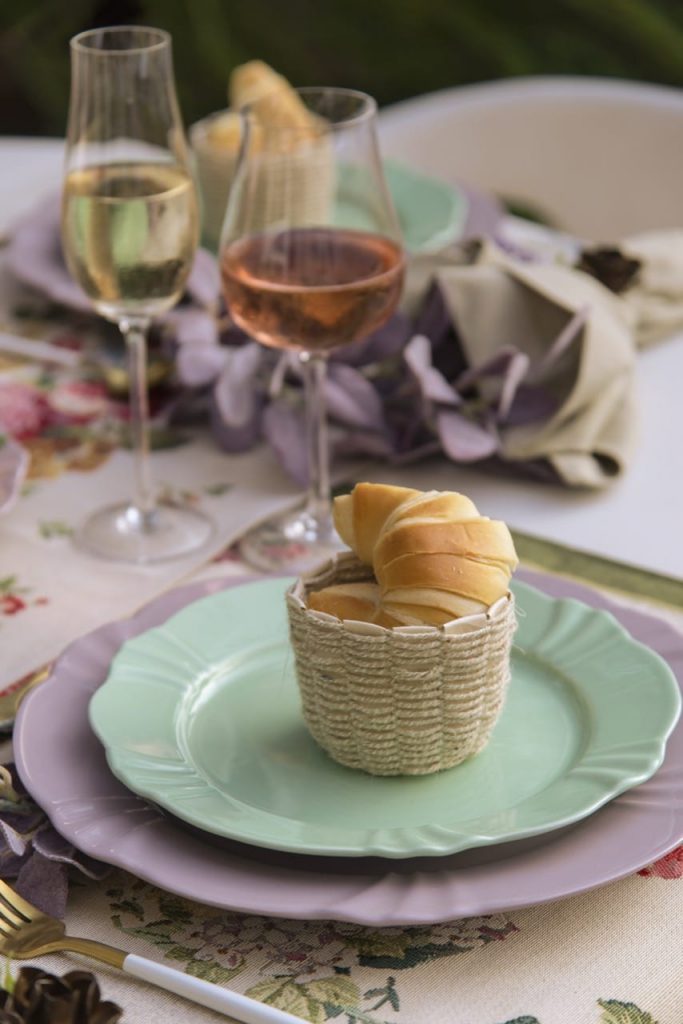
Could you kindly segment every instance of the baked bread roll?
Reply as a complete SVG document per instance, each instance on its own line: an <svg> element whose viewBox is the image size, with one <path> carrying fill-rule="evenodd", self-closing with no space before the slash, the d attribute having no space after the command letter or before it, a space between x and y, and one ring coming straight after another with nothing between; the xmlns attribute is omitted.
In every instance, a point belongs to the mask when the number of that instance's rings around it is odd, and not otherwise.
<svg viewBox="0 0 683 1024"><path fill-rule="evenodd" d="M311 593L308 599L308 608L336 616L341 619L353 619L370 622L378 611L380 596L379 587L376 583L368 582L357 582L333 585Z"/></svg>
<svg viewBox="0 0 683 1024"><path fill-rule="evenodd" d="M339 535L363 563L373 566L373 554L375 543L384 524L391 514L397 510L401 504L419 495L419 491L402 487L380 484L358 483L350 494L334 498L333 509L334 524Z"/></svg>
<svg viewBox="0 0 683 1024"><path fill-rule="evenodd" d="M386 613L380 606L380 588L376 582L353 582L330 586L310 593L308 597L308 607L312 610L324 612L337 617L342 620L349 619L391 627L402 624L399 620Z"/></svg>
<svg viewBox="0 0 683 1024"><path fill-rule="evenodd" d="M240 146L242 134L242 123L239 113L227 111L214 117L206 127L206 138L211 145L217 148L232 152L236 154Z"/></svg>
<svg viewBox="0 0 683 1024"><path fill-rule="evenodd" d="M251 126L250 144L253 152L261 152L265 144L264 125L269 123L288 128L301 128L303 133L294 140L299 143L320 133L321 120L310 112L287 80L262 61L255 60L236 67L231 73L228 91L229 109L211 118L206 127L206 140L214 148L237 156L243 138L243 125L239 110L248 105L256 105Z"/></svg>
<svg viewBox="0 0 683 1024"><path fill-rule="evenodd" d="M457 492L419 492L412 489L365 483L356 486L351 494L334 500L335 525L341 537L364 563L372 565L380 590L380 605L383 611L402 624L442 625L455 618L483 612L508 592L511 575L519 562L506 524L480 516L474 502Z"/></svg>
<svg viewBox="0 0 683 1024"><path fill-rule="evenodd" d="M229 85L229 104L235 111L247 106L253 106L256 119L264 124L290 129L298 129L295 139L296 143L319 137L324 121L311 112L285 77L276 72L263 61L253 60L237 67L231 73Z"/></svg>

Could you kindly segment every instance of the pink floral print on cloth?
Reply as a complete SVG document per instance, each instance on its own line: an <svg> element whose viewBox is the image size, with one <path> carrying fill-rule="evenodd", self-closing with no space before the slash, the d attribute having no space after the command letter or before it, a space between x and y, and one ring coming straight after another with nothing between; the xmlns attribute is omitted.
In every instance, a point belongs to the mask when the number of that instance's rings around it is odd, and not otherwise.
<svg viewBox="0 0 683 1024"><path fill-rule="evenodd" d="M683 845L676 848L652 864L640 870L638 874L645 877L656 877L670 880L675 879L679 879L683 877Z"/></svg>
<svg viewBox="0 0 683 1024"><path fill-rule="evenodd" d="M43 596L33 596L30 588L20 584L16 575L0 578L0 617L8 617L21 613L31 606L41 606L48 603L48 598Z"/></svg>
<svg viewBox="0 0 683 1024"><path fill-rule="evenodd" d="M123 442L122 431L127 413L125 406L109 397L103 383L61 376L46 372L34 381L17 380L9 377L0 380L0 430L21 443L30 457L28 479L56 477L66 470L86 471L97 468Z"/></svg>

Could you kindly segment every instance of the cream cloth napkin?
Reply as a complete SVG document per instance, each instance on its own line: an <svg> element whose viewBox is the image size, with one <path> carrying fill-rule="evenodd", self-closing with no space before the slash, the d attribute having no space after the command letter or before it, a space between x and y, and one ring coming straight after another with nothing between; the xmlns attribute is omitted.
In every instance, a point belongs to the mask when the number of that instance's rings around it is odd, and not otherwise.
<svg viewBox="0 0 683 1024"><path fill-rule="evenodd" d="M623 254L641 260L641 267L634 283L621 297L633 318L636 341L640 348L661 340L680 329L683 324L683 228L642 233L623 240L620 245Z"/></svg>
<svg viewBox="0 0 683 1024"><path fill-rule="evenodd" d="M620 299L588 274L553 263L525 263L511 258L493 244L484 243L474 264L440 266L433 275L458 335L469 366L469 374L486 403L497 410L498 452L506 462L547 462L563 482L573 487L600 488L626 468L635 442L634 345L631 313ZM502 378L495 371L495 362L507 351L509 364ZM526 389L529 403L528 416L525 411L520 385ZM515 401L518 413L514 418L506 415ZM424 287L425 265L416 270ZM531 410L532 393L535 397L536 411ZM462 390L462 382L455 381L456 389ZM415 280L409 289L415 294Z"/></svg>

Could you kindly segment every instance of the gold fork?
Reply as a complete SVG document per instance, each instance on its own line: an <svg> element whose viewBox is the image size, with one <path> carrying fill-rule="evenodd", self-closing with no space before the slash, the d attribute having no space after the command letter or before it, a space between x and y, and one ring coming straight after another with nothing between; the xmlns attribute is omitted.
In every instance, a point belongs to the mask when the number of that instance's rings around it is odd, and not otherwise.
<svg viewBox="0 0 683 1024"><path fill-rule="evenodd" d="M0 953L15 959L27 959L62 950L83 955L121 969L128 974L158 986L214 1010L231 1016L245 1024L307 1024L302 1019L286 1012L151 960L128 953L97 941L67 936L63 922L42 912L20 896L5 882L0 879Z"/></svg>
<svg viewBox="0 0 683 1024"><path fill-rule="evenodd" d="M0 722L5 723L16 717L19 705L29 691L47 679L50 673L51 666L49 664L38 670L37 670L24 681L20 687L13 689L9 692L0 696Z"/></svg>

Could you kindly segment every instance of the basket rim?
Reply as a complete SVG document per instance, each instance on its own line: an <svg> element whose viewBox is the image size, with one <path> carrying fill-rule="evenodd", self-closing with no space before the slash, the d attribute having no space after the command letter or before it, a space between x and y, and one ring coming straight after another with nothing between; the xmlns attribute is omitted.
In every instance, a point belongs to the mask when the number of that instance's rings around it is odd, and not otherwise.
<svg viewBox="0 0 683 1024"><path fill-rule="evenodd" d="M514 596L511 589L483 612L452 619L442 625L425 624L389 627L352 619L341 619L337 616L308 608L305 597L310 590L316 589L314 585L323 576L325 580L318 589L332 584L328 576L344 569L350 570L357 569L359 573L359 580L375 578L371 567L362 561L351 551L342 551L317 567L312 571L296 579L286 591L286 602L296 608L315 621L341 627L347 632L356 635L381 637L396 634L401 636L442 634L447 637L458 637L482 631L492 623L514 612Z"/></svg>

